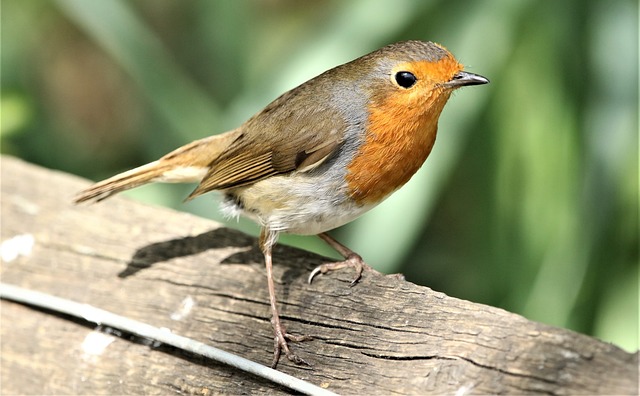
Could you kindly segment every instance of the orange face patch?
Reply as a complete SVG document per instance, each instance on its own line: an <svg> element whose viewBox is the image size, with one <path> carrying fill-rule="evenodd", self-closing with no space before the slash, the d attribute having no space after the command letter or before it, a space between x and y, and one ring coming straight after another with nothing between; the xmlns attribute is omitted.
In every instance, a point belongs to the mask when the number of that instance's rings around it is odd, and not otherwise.
<svg viewBox="0 0 640 396"><path fill-rule="evenodd" d="M375 100L371 100L365 141L348 168L347 180L350 196L359 204L376 204L408 181L422 165L431 151L436 137L438 119L451 91L440 84L450 80L463 67L451 57L446 57L437 62L416 62L401 64L394 68L391 78L398 72L405 71L413 73L419 79L414 86L407 89L392 85L383 88L384 92L375 92Z"/></svg>

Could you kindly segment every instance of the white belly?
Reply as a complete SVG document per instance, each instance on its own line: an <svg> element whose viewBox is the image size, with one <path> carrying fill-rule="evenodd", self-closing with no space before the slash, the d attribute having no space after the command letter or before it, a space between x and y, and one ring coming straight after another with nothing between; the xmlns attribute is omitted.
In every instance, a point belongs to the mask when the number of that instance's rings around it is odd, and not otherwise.
<svg viewBox="0 0 640 396"><path fill-rule="evenodd" d="M315 235L341 226L355 219L376 205L358 205L348 198L343 191L342 186L331 185L326 183L318 183L312 178L296 178L295 189L291 189L291 176L280 176L270 178L249 186L235 189L226 193L242 196L240 200L228 197L221 203L221 210L225 215L230 217L245 216L274 231L305 235ZM284 195L282 191L289 192Z"/></svg>

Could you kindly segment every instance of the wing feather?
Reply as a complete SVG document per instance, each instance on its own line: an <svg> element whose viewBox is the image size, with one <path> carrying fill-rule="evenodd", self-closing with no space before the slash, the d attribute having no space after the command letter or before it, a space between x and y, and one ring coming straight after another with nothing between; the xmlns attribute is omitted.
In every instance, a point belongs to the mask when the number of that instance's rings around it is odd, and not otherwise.
<svg viewBox="0 0 640 396"><path fill-rule="evenodd" d="M321 101L310 91L301 86L284 94L240 127L242 134L227 150L210 164L209 170L199 185L187 199L190 199L210 191L227 189L251 184L272 176L286 174L296 171L303 172L315 168L328 158L339 146L343 141L346 127L346 123L340 113L331 108L325 103ZM312 102L316 106L308 106Z"/></svg>

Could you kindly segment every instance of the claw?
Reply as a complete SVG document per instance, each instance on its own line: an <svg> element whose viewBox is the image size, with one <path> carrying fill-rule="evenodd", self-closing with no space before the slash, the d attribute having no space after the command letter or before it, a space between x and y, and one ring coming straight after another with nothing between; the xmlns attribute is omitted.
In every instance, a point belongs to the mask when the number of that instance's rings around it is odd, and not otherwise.
<svg viewBox="0 0 640 396"><path fill-rule="evenodd" d="M308 367L312 367L308 362L298 356L293 353L289 353L291 354L287 354L287 358L291 361L297 365L303 365Z"/></svg>
<svg viewBox="0 0 640 396"><path fill-rule="evenodd" d="M278 363L280 358L282 349L278 340L278 339L277 335L274 339L274 358L273 358L271 367L272 369L276 369Z"/></svg>
<svg viewBox="0 0 640 396"><path fill-rule="evenodd" d="M308 278L308 284L311 284L315 276L321 273L322 271L322 266L317 266L317 267L313 269Z"/></svg>

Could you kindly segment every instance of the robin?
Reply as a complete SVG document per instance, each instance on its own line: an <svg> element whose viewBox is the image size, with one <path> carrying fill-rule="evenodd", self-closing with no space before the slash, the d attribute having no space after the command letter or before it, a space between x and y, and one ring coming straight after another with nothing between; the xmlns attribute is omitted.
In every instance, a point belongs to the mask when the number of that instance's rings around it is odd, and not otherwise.
<svg viewBox="0 0 640 396"><path fill-rule="evenodd" d="M357 282L366 266L361 257L325 233L353 220L378 204L407 182L426 160L435 142L438 119L445 104L454 90L461 87L489 83L485 77L464 71L462 66L443 46L431 42L407 41L389 45L352 61L329 70L280 96L236 129L195 141L173 151L156 161L122 173L93 185L76 196L75 202L104 199L118 192L152 182L199 182L187 200L217 189L222 195L221 210L227 217L248 216L261 226L259 244L265 260L275 343L273 365L274 369L282 352L294 363L307 363L291 351L286 340L298 341L304 338L288 334L279 317L272 271L272 249L280 233L317 235L343 256L345 261L320 265L310 274L309 282L318 274L345 267L355 267Z"/></svg>

